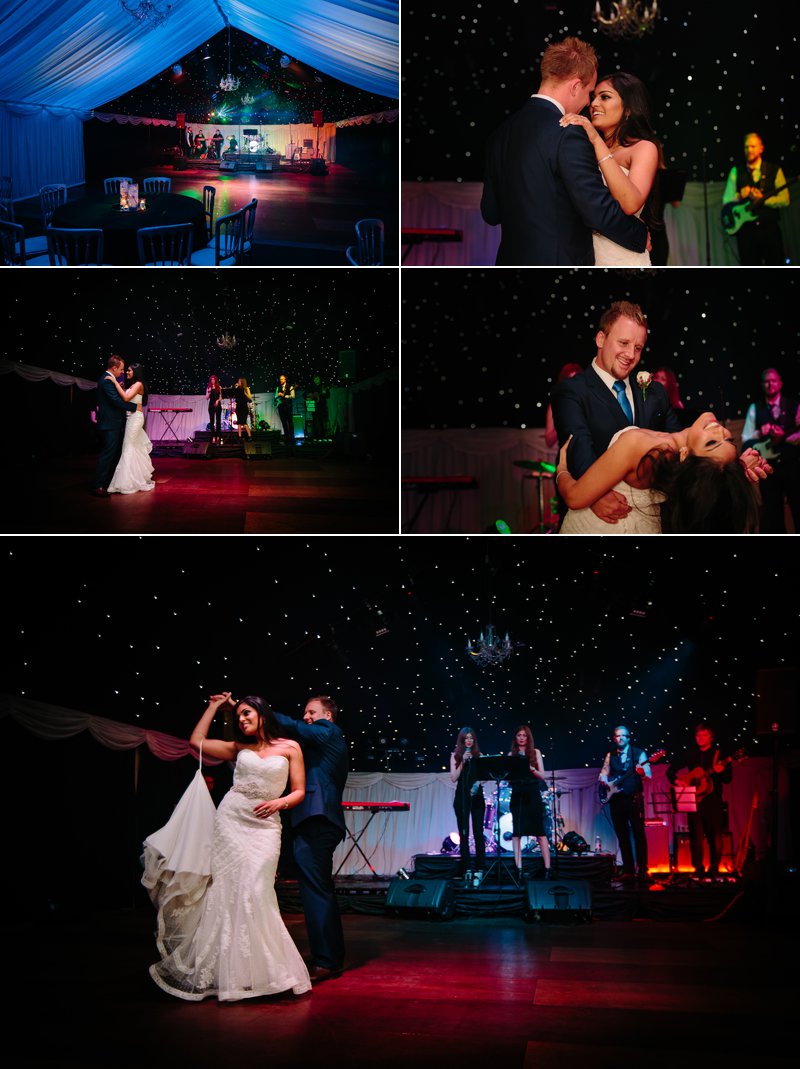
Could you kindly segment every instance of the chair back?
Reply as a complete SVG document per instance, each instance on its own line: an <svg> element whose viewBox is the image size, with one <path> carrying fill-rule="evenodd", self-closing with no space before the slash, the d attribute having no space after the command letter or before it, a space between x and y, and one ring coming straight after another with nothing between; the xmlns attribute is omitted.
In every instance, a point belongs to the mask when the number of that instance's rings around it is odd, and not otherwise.
<svg viewBox="0 0 800 1069"><path fill-rule="evenodd" d="M216 187L207 185L203 187L203 205L206 222L206 227L208 240L209 244L214 238L213 220L214 206Z"/></svg>
<svg viewBox="0 0 800 1069"><path fill-rule="evenodd" d="M0 264L7 266L24 266L26 261L24 230L22 225L0 219Z"/></svg>
<svg viewBox="0 0 800 1069"><path fill-rule="evenodd" d="M218 267L222 260L233 259L234 264L243 251L244 233L244 209L218 218L215 229L215 263Z"/></svg>
<svg viewBox="0 0 800 1069"><path fill-rule="evenodd" d="M13 184L11 176L0 176L0 219L7 221L14 222L13 191Z"/></svg>
<svg viewBox="0 0 800 1069"><path fill-rule="evenodd" d="M138 229L137 240L139 252L139 263L143 266L189 266L192 252L193 227L191 223Z"/></svg>
<svg viewBox="0 0 800 1069"><path fill-rule="evenodd" d="M150 193L171 193L171 177L146 177L143 182L143 190L145 194Z"/></svg>
<svg viewBox="0 0 800 1069"><path fill-rule="evenodd" d="M43 223L46 229L50 224L53 213L58 206L66 202L67 196L67 185L57 184L42 186L40 192L40 201Z"/></svg>
<svg viewBox="0 0 800 1069"><path fill-rule="evenodd" d="M109 177L104 179L104 194L119 194L120 186L121 182L125 182L132 184L133 180L131 178L123 177Z"/></svg>
<svg viewBox="0 0 800 1069"><path fill-rule="evenodd" d="M55 228L49 227L46 233L51 266L93 266L102 264L103 250L103 231L99 229L83 229Z"/></svg>
<svg viewBox="0 0 800 1069"><path fill-rule="evenodd" d="M374 266L383 264L384 224L382 220L373 218L366 218L358 221L355 225L358 249L357 255L360 266Z"/></svg>
<svg viewBox="0 0 800 1069"><path fill-rule="evenodd" d="M255 198L241 210L244 217L244 226L243 249L246 251L252 247L257 201Z"/></svg>

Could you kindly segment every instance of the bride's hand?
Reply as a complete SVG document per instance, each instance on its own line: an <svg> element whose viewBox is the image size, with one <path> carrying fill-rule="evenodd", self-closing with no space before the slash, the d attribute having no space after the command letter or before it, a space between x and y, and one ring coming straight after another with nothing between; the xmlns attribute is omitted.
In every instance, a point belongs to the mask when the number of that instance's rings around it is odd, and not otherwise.
<svg viewBox="0 0 800 1069"><path fill-rule="evenodd" d="M232 706L235 704L232 700L231 696L231 692L223 692L223 693L210 696L209 700L209 704L214 704L221 705L227 703Z"/></svg>
<svg viewBox="0 0 800 1069"><path fill-rule="evenodd" d="M757 484L760 479L765 479L768 475L773 473L773 468L754 448L749 448L740 455L739 460L743 468L748 479L752 482Z"/></svg>
<svg viewBox="0 0 800 1069"><path fill-rule="evenodd" d="M574 113L566 113L558 122L561 127L572 125L582 126L590 140L593 144L600 140L600 136L588 118L580 114Z"/></svg>

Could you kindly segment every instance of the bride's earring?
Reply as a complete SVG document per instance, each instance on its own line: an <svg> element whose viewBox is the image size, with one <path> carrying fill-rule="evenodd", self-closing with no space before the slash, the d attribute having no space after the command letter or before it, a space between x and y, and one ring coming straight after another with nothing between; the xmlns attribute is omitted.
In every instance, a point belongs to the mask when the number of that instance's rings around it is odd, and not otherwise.
<svg viewBox="0 0 800 1069"><path fill-rule="evenodd" d="M680 448L679 454L679 458L680 462L684 462L688 455L689 455L689 451L687 446L685 446Z"/></svg>

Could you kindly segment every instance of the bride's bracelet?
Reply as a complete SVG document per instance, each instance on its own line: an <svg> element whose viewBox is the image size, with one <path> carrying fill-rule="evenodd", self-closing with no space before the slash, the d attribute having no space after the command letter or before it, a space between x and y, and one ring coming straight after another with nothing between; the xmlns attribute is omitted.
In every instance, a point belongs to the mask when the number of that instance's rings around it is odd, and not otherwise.
<svg viewBox="0 0 800 1069"><path fill-rule="evenodd" d="M558 478L565 473L569 474L568 469L564 468L566 469L560 469L562 470L556 472L555 481L555 482L557 486Z"/></svg>
<svg viewBox="0 0 800 1069"><path fill-rule="evenodd" d="M597 160L599 166L600 163L601 164L606 161L613 158L614 153L609 153L609 154Z"/></svg>

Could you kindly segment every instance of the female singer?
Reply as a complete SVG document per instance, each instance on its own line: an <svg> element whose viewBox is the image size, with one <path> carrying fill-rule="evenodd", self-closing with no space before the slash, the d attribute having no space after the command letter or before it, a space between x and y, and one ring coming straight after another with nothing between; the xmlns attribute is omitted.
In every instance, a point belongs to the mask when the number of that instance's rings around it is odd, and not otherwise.
<svg viewBox="0 0 800 1069"><path fill-rule="evenodd" d="M245 430L249 440L251 437L251 432L248 425L249 409L248 405L252 400L252 394L245 378L240 376L234 389L235 404L237 423L238 437L242 438L242 430Z"/></svg>
<svg viewBox="0 0 800 1069"><path fill-rule="evenodd" d="M550 856L549 843L545 833L545 811L539 783L546 782L541 753L535 746L530 726L526 724L516 730L510 756L520 755L527 756L531 775L530 782L512 784L510 810L512 817L512 841L514 857L520 878L522 878L521 837L535 836L539 843L544 864L544 879L550 879Z"/></svg>
<svg viewBox="0 0 800 1069"><path fill-rule="evenodd" d="M475 732L469 727L463 727L459 732L454 750L450 759L450 778L456 785L454 807L460 839L460 874L468 885L471 880L473 887L478 887L484 878L485 850L483 827L485 803L481 782L474 777L470 759L481 756ZM470 833L470 814L475 847L475 863L474 878L470 865L469 837Z"/></svg>
<svg viewBox="0 0 800 1069"><path fill-rule="evenodd" d="M221 421L222 411L221 399L222 397L222 390L221 385L217 376L213 374L210 377L206 392L208 407L209 418L212 434L212 444L222 443Z"/></svg>

